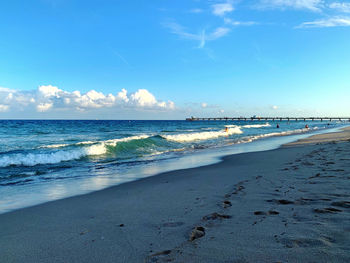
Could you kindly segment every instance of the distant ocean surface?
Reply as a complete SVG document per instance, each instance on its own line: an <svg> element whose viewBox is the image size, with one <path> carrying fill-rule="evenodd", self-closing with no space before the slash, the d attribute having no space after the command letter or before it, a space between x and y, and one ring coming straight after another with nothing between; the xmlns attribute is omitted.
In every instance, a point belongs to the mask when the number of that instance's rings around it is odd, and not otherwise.
<svg viewBox="0 0 350 263"><path fill-rule="evenodd" d="M223 147L233 147L265 138L307 133L311 131L333 128L342 125L341 123L313 122L308 122L309 129L304 129L306 122L279 122L280 128L276 128L277 122L200 121L196 122L182 121L133 121L61 120L0 120L0 213L14 209L47 201L100 189L107 186L132 180L162 171L158 165L169 160L189 156L202 151L218 150Z"/></svg>

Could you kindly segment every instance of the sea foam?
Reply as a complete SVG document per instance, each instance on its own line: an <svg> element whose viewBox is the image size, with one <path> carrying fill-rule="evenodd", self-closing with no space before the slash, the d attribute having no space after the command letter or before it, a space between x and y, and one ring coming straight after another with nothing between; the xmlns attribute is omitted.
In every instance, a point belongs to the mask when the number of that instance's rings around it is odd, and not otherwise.
<svg viewBox="0 0 350 263"><path fill-rule="evenodd" d="M259 139L271 137L280 136L284 136L296 134L299 134L311 131L312 130L316 130L319 128L315 127L314 128L308 129L305 128L301 129L292 130L280 132L276 132L263 134L251 136L244 137L240 139L237 143L245 143L254 141Z"/></svg>
<svg viewBox="0 0 350 263"><path fill-rule="evenodd" d="M228 131L222 130L223 131L200 132L190 133L186 133L174 135L162 135L162 137L166 139L171 141L182 142L189 142L196 141L213 139L215 138L222 137L235 134L241 134L243 133L239 127L232 127L234 128L229 128Z"/></svg>
<svg viewBox="0 0 350 263"><path fill-rule="evenodd" d="M268 127L272 126L268 123L264 123L266 124L258 124L242 125L243 126L235 125L225 125L225 127L232 128L236 127L245 128L257 128Z"/></svg>
<svg viewBox="0 0 350 263"><path fill-rule="evenodd" d="M245 125L241 126L244 128L257 128L268 127L272 126L268 123L264 123L266 124L259 124Z"/></svg>
<svg viewBox="0 0 350 263"><path fill-rule="evenodd" d="M147 135L142 135L138 136L134 136L123 138L92 142L94 141L85 141L73 144L61 144L47 145L46 148L61 148L69 146L88 145L82 147L71 149L61 149L57 151L53 152L35 153L19 153L6 155L0 157L0 167L4 167L13 165L32 166L40 164L52 164L59 163L65 161L76 160L88 156L94 156L106 154L108 150L108 146L115 147L118 143L136 140L144 139L150 137Z"/></svg>

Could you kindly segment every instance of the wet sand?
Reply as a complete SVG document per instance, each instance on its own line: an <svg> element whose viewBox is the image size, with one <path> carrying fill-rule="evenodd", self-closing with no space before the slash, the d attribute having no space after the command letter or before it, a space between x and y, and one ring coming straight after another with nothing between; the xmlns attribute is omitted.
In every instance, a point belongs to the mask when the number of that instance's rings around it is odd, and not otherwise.
<svg viewBox="0 0 350 263"><path fill-rule="evenodd" d="M222 162L207 166L170 172L113 187L89 194L56 201L0 215L0 262L274 262L350 262L350 128L341 132L314 136L272 151L240 154L224 157Z"/></svg>

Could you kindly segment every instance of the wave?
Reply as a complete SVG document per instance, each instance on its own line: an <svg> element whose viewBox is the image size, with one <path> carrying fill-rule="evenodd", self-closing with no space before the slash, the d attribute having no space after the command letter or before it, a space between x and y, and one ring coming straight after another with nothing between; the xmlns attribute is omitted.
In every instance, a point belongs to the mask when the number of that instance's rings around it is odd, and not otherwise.
<svg viewBox="0 0 350 263"><path fill-rule="evenodd" d="M230 128L240 127L241 128L257 128L268 127L272 126L268 123L264 123L266 124L258 124L242 125L243 126L235 125L225 125L225 127Z"/></svg>
<svg viewBox="0 0 350 263"><path fill-rule="evenodd" d="M119 142L124 142L132 140L144 139L150 137L149 135L141 135L137 136L132 136L124 138L117 139L113 139L102 141L84 141L71 144L58 144L46 145L38 147L39 148L59 148L73 146L87 145L98 144L112 145L114 146Z"/></svg>
<svg viewBox="0 0 350 263"><path fill-rule="evenodd" d="M308 132L312 130L316 130L319 128L315 127L310 129L305 128L287 131L280 132L276 132L264 134L257 135L244 137L242 138L238 141L235 143L245 143L254 141L259 139L271 137L280 136L284 136L296 134L300 134Z"/></svg>
<svg viewBox="0 0 350 263"><path fill-rule="evenodd" d="M96 141L85 141L69 144L54 144L39 147L47 149L33 149L29 152L22 151L0 154L0 167L15 166L33 166L43 164L56 164L62 162L76 160L84 158L117 158L118 161L137 158L158 155L169 152L184 151L187 149L191 149L191 145L184 145L178 143L189 143L193 142L196 144L201 141L209 140L223 137L227 137L234 134L243 134L242 130L243 126L230 125L229 130L193 132L176 134L165 134L153 136L148 134L115 139ZM233 144L249 142L263 138L275 136L282 136L306 132L317 128L311 129L301 129L261 134L236 138L229 139ZM202 148L213 147L213 142L204 142L203 145L195 145L195 148ZM224 142L218 142L220 146L228 140ZM258 124L264 127L268 124Z"/></svg>
<svg viewBox="0 0 350 263"><path fill-rule="evenodd" d="M40 164L52 164L59 163L65 161L75 160L80 159L84 157L102 155L107 153L110 147L115 147L119 143L120 143L145 139L149 137L148 135L143 135L139 136L133 136L124 138L93 142L91 141L81 142L69 145L70 144L63 144L49 145L45 148L60 148L69 146L90 145L67 150L62 149L54 152L32 153L19 153L2 156L0 158L0 167L5 167L13 165L18 166L34 166Z"/></svg>
<svg viewBox="0 0 350 263"><path fill-rule="evenodd" d="M224 137L230 135L237 134L241 134L243 133L239 127L232 127L234 128L229 128L228 131L222 130L222 131L202 132L190 133L186 133L174 135L162 135L162 137L166 139L166 140L180 142L188 142L204 140L212 139L220 137Z"/></svg>
<svg viewBox="0 0 350 263"><path fill-rule="evenodd" d="M69 144L53 144L51 145L46 145L40 146L37 148L59 148L69 146Z"/></svg>
<svg viewBox="0 0 350 263"><path fill-rule="evenodd" d="M33 166L39 164L51 164L82 158L84 155L84 151L60 151L48 153L36 153L20 154L16 154L4 156L0 158L0 167L4 167L13 165L20 166L20 165L25 166Z"/></svg>
<svg viewBox="0 0 350 263"><path fill-rule="evenodd" d="M245 125L241 126L244 128L257 128L268 127L272 126L268 123L264 123L266 124L259 124Z"/></svg>

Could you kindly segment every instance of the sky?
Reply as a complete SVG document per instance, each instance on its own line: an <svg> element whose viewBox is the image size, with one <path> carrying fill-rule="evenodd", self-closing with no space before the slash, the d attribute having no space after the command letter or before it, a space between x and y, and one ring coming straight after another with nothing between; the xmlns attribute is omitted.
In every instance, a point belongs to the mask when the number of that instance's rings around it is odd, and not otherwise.
<svg viewBox="0 0 350 263"><path fill-rule="evenodd" d="M192 116L200 117L275 116L350 116L350 1L336 0L258 0L254 1L236 0L113 0L38 0L24 1L0 1L0 119L182 119Z"/></svg>

